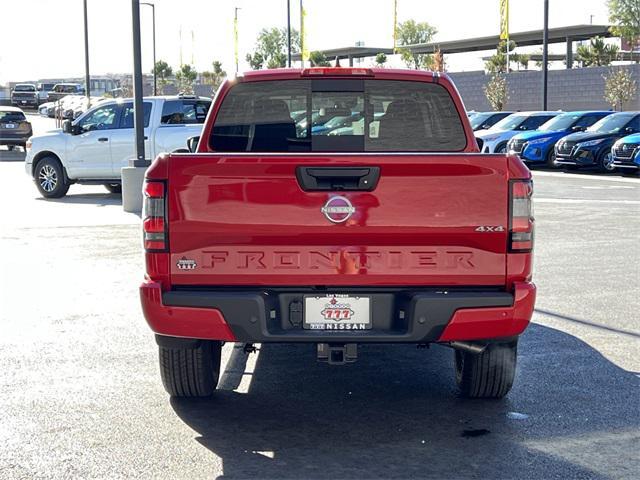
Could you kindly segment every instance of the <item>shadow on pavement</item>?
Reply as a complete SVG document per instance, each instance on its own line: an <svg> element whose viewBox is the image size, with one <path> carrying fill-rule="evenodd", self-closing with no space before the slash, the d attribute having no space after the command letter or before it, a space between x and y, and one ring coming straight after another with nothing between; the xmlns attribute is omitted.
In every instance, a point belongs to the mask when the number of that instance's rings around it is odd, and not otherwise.
<svg viewBox="0 0 640 480"><path fill-rule="evenodd" d="M210 400L171 399L171 405L182 420L197 432L196 440L222 459L224 478L388 478L392 477L565 478L585 478L632 477L638 462L631 446L640 424L638 413L638 377L614 365L587 344L561 331L533 324L521 340L518 376L515 387L506 399L494 401L459 399L455 393L451 350L439 346L423 351L411 346L361 346L359 362L345 367L331 367L315 362L313 345L262 345L247 394L234 391L242 381L247 358L236 345L215 397Z"/></svg>
<svg viewBox="0 0 640 480"><path fill-rule="evenodd" d="M68 194L62 198L54 199L48 199L41 197L37 197L36 200L49 202L71 204L97 204L97 206L118 205L122 205L122 198L121 194L109 193L105 191L105 193L72 194Z"/></svg>

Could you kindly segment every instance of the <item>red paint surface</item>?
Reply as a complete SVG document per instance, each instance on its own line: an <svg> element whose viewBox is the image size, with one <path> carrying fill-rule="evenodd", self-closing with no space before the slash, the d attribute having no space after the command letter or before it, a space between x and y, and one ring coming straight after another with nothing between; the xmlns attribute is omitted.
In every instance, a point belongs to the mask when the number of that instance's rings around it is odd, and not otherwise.
<svg viewBox="0 0 640 480"><path fill-rule="evenodd" d="M235 337L223 317L221 312L216 309L195 308L166 306L162 304L162 289L160 284L152 281L146 281L140 287L140 293L143 313L150 327L155 333L168 336L229 341L236 341Z"/></svg>
<svg viewBox="0 0 640 480"><path fill-rule="evenodd" d="M531 283L516 283L514 290L514 303L513 307L466 309L458 309L438 341L455 341L488 339L515 336L521 334L529 324L533 313L536 295L536 286Z"/></svg>

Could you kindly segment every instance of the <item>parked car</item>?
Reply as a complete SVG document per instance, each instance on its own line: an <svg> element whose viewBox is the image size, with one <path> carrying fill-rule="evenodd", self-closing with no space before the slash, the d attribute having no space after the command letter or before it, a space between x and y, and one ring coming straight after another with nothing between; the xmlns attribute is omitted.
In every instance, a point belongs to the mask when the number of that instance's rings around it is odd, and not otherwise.
<svg viewBox="0 0 640 480"><path fill-rule="evenodd" d="M48 100L48 93L54 88L55 84L56 83L46 82L40 82L42 83L38 83L37 87L38 95L38 99L40 103L47 102Z"/></svg>
<svg viewBox="0 0 640 480"><path fill-rule="evenodd" d="M337 129L351 126L355 122L362 118L362 113L356 112L349 115L333 117L321 125L317 125L312 127L312 134L317 135L327 135L334 130Z"/></svg>
<svg viewBox="0 0 640 480"><path fill-rule="evenodd" d="M499 121L512 114L514 112L502 111L496 112L495 110L490 112L476 112L470 113L469 119L473 130L475 131L488 129L495 125Z"/></svg>
<svg viewBox="0 0 640 480"><path fill-rule="evenodd" d="M42 104L38 107L38 111L41 116L44 116L52 118L55 116L55 112L56 102L46 102Z"/></svg>
<svg viewBox="0 0 640 480"><path fill-rule="evenodd" d="M56 101L68 95L85 95L85 88L81 84L77 83L59 83L54 86L52 90L48 92L47 101Z"/></svg>
<svg viewBox="0 0 640 480"><path fill-rule="evenodd" d="M555 167L555 145L558 140L572 133L583 131L604 117L614 113L610 111L581 111L560 114L546 122L534 131L520 133L511 138L507 145L508 152L519 155L524 162L530 165L539 165L543 164L549 167Z"/></svg>
<svg viewBox="0 0 640 480"><path fill-rule="evenodd" d="M32 137L29 142L25 165L26 173L33 178L40 193L47 198L58 198L64 196L72 183L104 184L110 191L119 191L121 179L120 171L134 155L135 143L133 117L133 104L131 99L105 100L87 111L75 121L65 120L63 128ZM185 145L188 138L199 134L211 102L208 98L185 96L168 96L164 97L149 97L144 99L145 150L150 159L162 152L170 152Z"/></svg>
<svg viewBox="0 0 640 480"><path fill-rule="evenodd" d="M11 92L11 104L16 106L25 107L29 106L33 107L37 107L39 103L38 93L35 84L30 84L24 83L22 84L16 84Z"/></svg>
<svg viewBox="0 0 640 480"><path fill-rule="evenodd" d="M557 143L555 148L556 164L565 168L595 167L601 172L612 172L615 168L613 163L612 146L618 140L628 135L640 132L640 112L622 112L612 114L602 119L583 132L575 133L567 136Z"/></svg>
<svg viewBox="0 0 640 480"><path fill-rule="evenodd" d="M255 71L223 84L214 99L216 114L208 117L195 153L158 156L146 173L143 235L147 269L140 293L143 314L156 337L164 387L172 397L212 396L218 383L222 342L303 343L314 346L318 360L340 365L357 360L359 344L439 344L454 348L455 379L463 396L494 399L506 395L514 381L518 338L530 322L537 290L531 279L533 230L531 173L516 156L480 155L459 94L448 76L425 71L326 67L320 69ZM298 133L290 113L300 102L308 106L305 116L311 118L313 105L365 105L365 97L383 106L378 128L354 129L351 135L308 135L308 131ZM323 107L326 117L344 108Z"/></svg>
<svg viewBox="0 0 640 480"><path fill-rule="evenodd" d="M16 107L0 106L0 145L6 145L9 150L13 150L15 146L19 146L26 150L26 145L27 141L32 134L32 128L31 124L27 119L23 111Z"/></svg>
<svg viewBox="0 0 640 480"><path fill-rule="evenodd" d="M538 111L536 112L520 112L514 113L504 118L495 124L490 129L480 131L475 133L476 138L481 139L483 146L482 153L506 153L507 149L507 142L515 135L524 131L535 130L541 126L542 124L558 115L558 112L550 112Z"/></svg>
<svg viewBox="0 0 640 480"><path fill-rule="evenodd" d="M623 172L640 173L640 133L626 136L615 142L612 148L612 158L614 167Z"/></svg>

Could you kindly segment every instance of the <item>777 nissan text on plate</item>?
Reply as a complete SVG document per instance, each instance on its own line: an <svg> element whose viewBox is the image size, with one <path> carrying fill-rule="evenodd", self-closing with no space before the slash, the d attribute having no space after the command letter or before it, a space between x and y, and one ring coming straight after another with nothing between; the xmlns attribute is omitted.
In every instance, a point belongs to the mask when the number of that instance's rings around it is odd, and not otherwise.
<svg viewBox="0 0 640 480"><path fill-rule="evenodd" d="M172 396L207 396L214 393L219 377L221 346L224 342L316 343L318 359L339 365L356 360L358 343L440 344L453 348L457 382L463 396L501 398L511 389L515 373L518 339L531 320L536 290L531 280L533 236L531 173L516 156L480 154L458 93L447 76L426 72L385 69L314 68L252 72L223 84L208 115L194 153L160 155L146 173L143 223L147 273L141 288L142 308L159 346L161 374L165 388Z"/></svg>

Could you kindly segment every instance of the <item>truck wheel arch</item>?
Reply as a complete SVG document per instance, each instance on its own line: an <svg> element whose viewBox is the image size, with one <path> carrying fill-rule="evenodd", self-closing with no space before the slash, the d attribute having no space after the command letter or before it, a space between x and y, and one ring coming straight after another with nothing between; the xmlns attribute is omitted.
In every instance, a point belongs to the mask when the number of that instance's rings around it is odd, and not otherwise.
<svg viewBox="0 0 640 480"><path fill-rule="evenodd" d="M66 168L58 155L51 151L46 151L46 150L38 153L34 158L32 164L31 171L32 177L36 178L35 177L36 173L36 168L39 162L44 158L48 157L52 157L56 159L60 164L64 173L66 182L71 182L69 178L67 173Z"/></svg>

